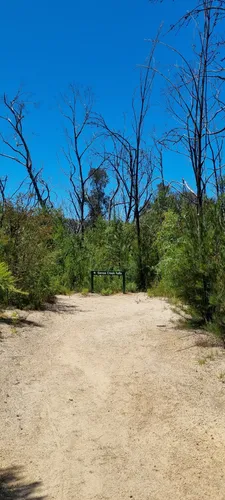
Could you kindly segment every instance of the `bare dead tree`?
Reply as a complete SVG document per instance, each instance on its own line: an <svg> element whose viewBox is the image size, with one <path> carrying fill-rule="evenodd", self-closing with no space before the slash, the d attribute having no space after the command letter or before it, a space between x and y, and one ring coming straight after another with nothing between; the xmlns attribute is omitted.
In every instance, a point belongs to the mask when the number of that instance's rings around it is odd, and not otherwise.
<svg viewBox="0 0 225 500"><path fill-rule="evenodd" d="M198 0L193 8L189 10L178 20L172 25L170 29L174 29L174 27L179 27L185 24L189 23L190 20L198 17L201 13L205 11L205 7L208 10L219 12L221 15L225 15L225 0L211 0L210 3L205 4L205 0ZM168 0L148 0L153 4L162 3L167 1L168 3ZM175 0L172 1L175 3Z"/></svg>
<svg viewBox="0 0 225 500"><path fill-rule="evenodd" d="M6 202L6 197L5 192L6 186L8 179L8 177L6 176L2 178L0 178L0 193L2 204L2 206L4 206Z"/></svg>
<svg viewBox="0 0 225 500"><path fill-rule="evenodd" d="M140 288L144 288L145 284L145 279L142 258L142 242L140 218L148 204L152 194L152 187L154 166L152 160L151 150L147 146L146 142L145 129L146 119L150 109L150 101L155 73L153 69L154 52L158 41L161 28L160 26L156 39L152 44L145 68L141 69L140 76L140 84L132 100L132 108L133 120L132 124L133 134L129 135L117 130L111 128L102 116L96 116L94 121L103 132L105 136L111 140L112 144L111 151L108 152L108 160L120 183L121 204L123 205L125 214L125 220L128 221L133 217L136 226L136 230L138 247L138 258L139 284Z"/></svg>
<svg viewBox="0 0 225 500"><path fill-rule="evenodd" d="M170 114L178 124L166 134L163 142L165 146L182 155L186 155L191 162L196 182L196 203L198 215L201 215L204 198L208 181L211 177L212 159L217 157L218 139L224 131L224 127L221 127L221 123L224 119L225 106L223 102L223 82L218 82L216 71L219 51L216 36L216 30L219 20L218 14L207 7L212 4L212 0L204 0L205 9L202 22L195 24L198 35L198 44L194 48L194 62L189 62L185 56L175 48L161 42L160 43L175 53L180 59L180 64L176 64L175 74L162 74L156 67L156 72L162 75L168 84L167 105Z"/></svg>
<svg viewBox="0 0 225 500"><path fill-rule="evenodd" d="M119 201L117 201L117 196L119 192L120 188L120 180L118 176L116 176L116 183L115 187L111 190L109 197L108 206L108 220L109 222L112 218L113 210L115 211L116 207L118 207Z"/></svg>
<svg viewBox="0 0 225 500"><path fill-rule="evenodd" d="M1 201L0 218L0 226L1 228L4 216L5 208L7 200L6 199L6 193L5 195L6 186L8 179L8 177L6 176L2 178L0 178L0 191Z"/></svg>
<svg viewBox="0 0 225 500"><path fill-rule="evenodd" d="M26 101L22 93L19 90L11 101L5 93L3 97L3 105L6 113L0 115L0 119L6 124L6 129L4 133L0 133L1 144L10 152L0 151L0 156L11 160L17 163L26 169L26 171L30 180L30 191L33 191L34 197L42 208L46 208L46 206L51 205L49 188L46 182L41 178L41 170L35 171L30 150L27 139L26 139L23 126L28 103ZM9 129L10 133L8 139L7 131Z"/></svg>
<svg viewBox="0 0 225 500"><path fill-rule="evenodd" d="M111 219L113 214L117 208L124 205L121 199L121 179L119 174L118 176L117 169L118 165L113 162L118 162L115 154L111 152L107 152L104 145L104 147L94 151L94 155L97 159L97 163L101 171L102 165L109 179L111 180L110 184L110 188L107 195L108 209L107 211L108 215L107 217L109 222ZM89 177L88 181L93 181ZM89 196L87 193L87 198ZM116 141L115 146L116 148Z"/></svg>
<svg viewBox="0 0 225 500"><path fill-rule="evenodd" d="M134 220L136 225L137 237L139 253L139 270L142 271L141 250L141 236L140 217L148 205L152 194L152 190L154 166L152 159L151 151L148 150L143 137L136 142L136 136L132 139L131 137L127 137L123 134L110 128L109 127L103 117L98 117L97 122L99 127L103 129L106 137L112 141L112 151L107 152L107 162L108 168L111 168L114 177L117 181L117 187L115 195L119 194L119 198L114 205L122 207L123 211L122 217L128 222ZM144 275L140 279L140 286L143 287ZM142 130L138 130L137 134L142 134ZM137 156L137 146L139 150Z"/></svg>
<svg viewBox="0 0 225 500"><path fill-rule="evenodd" d="M94 145L99 138L99 134L97 134L93 126L91 119L93 108L94 99L91 90L88 88L82 91L74 85L70 85L68 94L62 97L63 106L61 108L61 112L67 123L65 130L67 143L67 147L63 149L63 153L69 167L69 176L70 184L69 197L74 210L74 213L78 223L78 231L83 237L85 226L85 222L87 217L86 208L88 201L88 188L91 177L96 170L102 168L106 160L104 153L99 161L99 156L94 150Z"/></svg>
<svg viewBox="0 0 225 500"><path fill-rule="evenodd" d="M211 174L210 171L206 183L207 184L212 185L212 189L215 191L217 199L224 193L224 181L223 183L224 170L223 155L224 143L223 139L216 136L211 144L211 137L209 137L209 147L211 154L210 161L212 165L211 170L212 170Z"/></svg>
<svg viewBox="0 0 225 500"><path fill-rule="evenodd" d="M99 116L98 122L98 126L100 126L104 129L105 137L111 138L112 146L112 150L108 151L107 156L107 168L113 178L115 178L117 183L114 198L114 206L120 207L121 218L128 222L134 218L134 211L133 213L134 205L133 193L134 183L134 160L133 147L127 138L123 135L108 128L108 126L103 118ZM118 193L118 198L116 201L116 196Z"/></svg>
<svg viewBox="0 0 225 500"><path fill-rule="evenodd" d="M179 29L184 26L187 26L193 19L198 20L201 15L209 12L211 16L215 16L219 20L224 19L225 15L225 0L196 0L196 4L193 8L189 10L179 19L175 23L171 25L170 30Z"/></svg>
<svg viewBox="0 0 225 500"><path fill-rule="evenodd" d="M154 136L153 140L154 146L153 155L153 159L154 163L159 175L159 180L163 189L165 189L166 185L165 186L164 167L164 158L163 153L164 153L162 144L161 143L159 139L156 139Z"/></svg>

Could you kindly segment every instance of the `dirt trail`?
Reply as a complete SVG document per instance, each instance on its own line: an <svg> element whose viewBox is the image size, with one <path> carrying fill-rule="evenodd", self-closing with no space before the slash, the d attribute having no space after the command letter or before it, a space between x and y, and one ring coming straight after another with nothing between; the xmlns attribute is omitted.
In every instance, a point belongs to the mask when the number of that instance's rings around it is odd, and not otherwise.
<svg viewBox="0 0 225 500"><path fill-rule="evenodd" d="M0 455L1 476L7 468L8 477L0 488L0 499L28 500L46 496L47 500L173 500L225 500L224 460L225 456L225 386L222 373L225 369L225 357L222 351L195 346L196 335L175 328L176 315L165 301L147 298L144 294L135 295L106 297L93 296L85 298L78 295L58 298L57 306L51 311L30 313L21 328L3 327L6 334L0 344L0 386L1 390ZM10 485L10 473L15 474L15 491ZM200 360L208 356L206 364Z"/></svg>

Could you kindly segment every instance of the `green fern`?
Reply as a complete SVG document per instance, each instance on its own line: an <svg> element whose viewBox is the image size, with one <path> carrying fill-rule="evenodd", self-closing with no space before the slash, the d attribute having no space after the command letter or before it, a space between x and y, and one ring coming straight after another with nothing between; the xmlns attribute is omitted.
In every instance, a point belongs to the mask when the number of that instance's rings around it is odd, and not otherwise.
<svg viewBox="0 0 225 500"><path fill-rule="evenodd" d="M5 299L9 293L15 293L26 294L26 292L24 292L18 289L15 284L15 279L11 272L8 268L7 264L4 262L0 262L0 292L1 298Z"/></svg>

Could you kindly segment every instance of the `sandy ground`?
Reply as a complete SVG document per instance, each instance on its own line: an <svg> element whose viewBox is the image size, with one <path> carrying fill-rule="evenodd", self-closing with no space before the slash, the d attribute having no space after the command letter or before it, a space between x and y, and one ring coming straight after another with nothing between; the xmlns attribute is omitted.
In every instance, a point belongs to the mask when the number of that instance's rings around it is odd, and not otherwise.
<svg viewBox="0 0 225 500"><path fill-rule="evenodd" d="M59 297L56 305L49 311L27 313L20 325L1 324L2 336L0 344L0 385L1 393L0 418L0 498L19 500L45 498L49 500L204 500L225 500L225 355L222 349L195 345L200 336L176 327L177 317L165 300L149 299L143 294L134 295L106 297L90 296Z"/></svg>

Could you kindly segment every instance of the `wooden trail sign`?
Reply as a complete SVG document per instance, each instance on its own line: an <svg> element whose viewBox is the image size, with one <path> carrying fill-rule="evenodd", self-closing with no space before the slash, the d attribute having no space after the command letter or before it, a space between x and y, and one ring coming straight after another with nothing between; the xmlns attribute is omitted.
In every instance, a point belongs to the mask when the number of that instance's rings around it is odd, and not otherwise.
<svg viewBox="0 0 225 500"><path fill-rule="evenodd" d="M91 293L94 293L94 276L121 276L123 279L123 292L125 295L126 291L126 271L113 271L107 270L109 271L92 270L91 273Z"/></svg>

